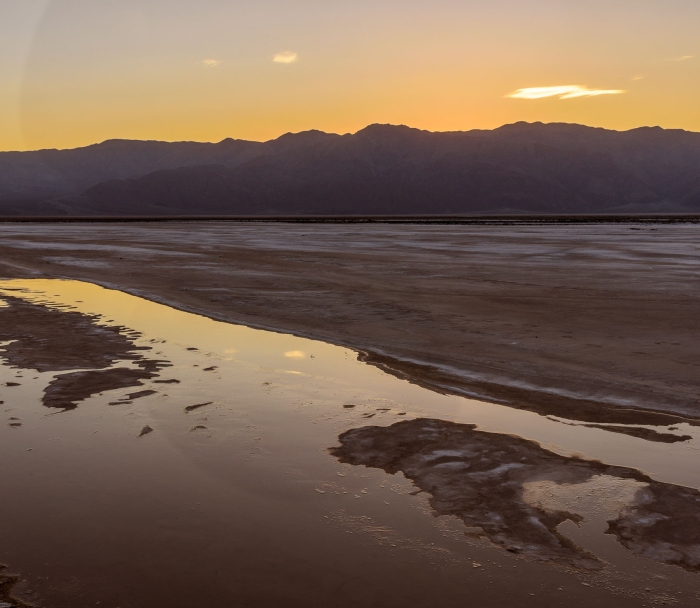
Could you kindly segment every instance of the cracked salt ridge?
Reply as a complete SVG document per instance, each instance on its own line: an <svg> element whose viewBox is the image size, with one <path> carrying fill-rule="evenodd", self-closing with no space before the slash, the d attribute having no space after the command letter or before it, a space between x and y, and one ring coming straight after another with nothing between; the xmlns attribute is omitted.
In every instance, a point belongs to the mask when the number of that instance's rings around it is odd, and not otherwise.
<svg viewBox="0 0 700 608"><path fill-rule="evenodd" d="M372 356L374 355L401 363L408 363L440 371L459 378L471 381L486 382L503 386L512 387L547 394L575 399L593 399L599 402L628 408L637 407L642 407L637 400L618 398L608 395L596 394L584 395L563 389L558 389L511 379L501 376L472 372L442 364L430 363L407 357L400 358L388 355L380 349L376 349L370 353L366 354L365 360L371 363ZM471 397L477 398L481 395L462 389L445 386L446 387Z"/></svg>
<svg viewBox="0 0 700 608"><path fill-rule="evenodd" d="M389 374L433 391L511 406L545 415L551 420L567 424L566 420L645 425L665 425L681 423L700 426L695 410L689 412L665 410L657 404L647 405L637 401L617 399L608 395L576 393L508 379L493 375L466 372L449 366L421 362L417 360L386 355L379 349L371 352L359 350L358 360L374 366ZM552 397L562 397L558 401ZM608 428L592 426L588 428ZM650 435L646 439L653 440Z"/></svg>
<svg viewBox="0 0 700 608"><path fill-rule="evenodd" d="M551 453L534 442L515 436L486 433L471 425L421 418L398 422L388 427L365 427L349 430L339 436L340 446L329 450L342 463L382 469L391 475L401 472L421 490L431 495L430 503L436 514L457 516L469 528L508 550L538 559L591 569L601 568L604 564L595 556L558 532L558 526L567 520L579 523L585 519L574 501L551 500L555 490L565 490L566 496L583 491L591 481L612 486L611 497L615 497L617 504L611 511L607 531L633 554L700 572L700 491L659 482L636 470Z"/></svg>
<svg viewBox="0 0 700 608"><path fill-rule="evenodd" d="M405 363L424 368L426 372L437 371L459 379L480 382L521 389L549 395L579 400L593 400L599 403L614 405L621 409L637 409L655 414L666 415L683 419L682 413L660 411L652 404L640 403L638 399L616 397L612 395L599 393L591 393L585 394L562 389L535 384L496 375L469 371L451 366L437 363L431 363L408 357L398 357L391 355L380 349L375 349L370 352L360 352L360 360L376 366L375 358L379 364L383 364L390 370L392 362L398 365ZM481 394L445 384L444 388L451 390L469 397L480 398ZM700 420L696 423L700 425Z"/></svg>

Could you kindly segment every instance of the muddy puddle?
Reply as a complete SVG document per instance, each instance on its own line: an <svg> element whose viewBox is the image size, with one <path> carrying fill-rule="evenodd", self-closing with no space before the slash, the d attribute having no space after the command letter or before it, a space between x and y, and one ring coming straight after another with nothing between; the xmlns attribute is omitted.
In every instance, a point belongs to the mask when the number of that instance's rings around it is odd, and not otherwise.
<svg viewBox="0 0 700 608"><path fill-rule="evenodd" d="M700 428L693 419L653 426L648 416L630 424L601 424L547 416L427 390L360 361L356 352L312 340L218 322L87 283L52 280L0 281L0 454L3 480L0 503L0 606L152 608L206 606L607 606L698 605L700 594Z"/></svg>

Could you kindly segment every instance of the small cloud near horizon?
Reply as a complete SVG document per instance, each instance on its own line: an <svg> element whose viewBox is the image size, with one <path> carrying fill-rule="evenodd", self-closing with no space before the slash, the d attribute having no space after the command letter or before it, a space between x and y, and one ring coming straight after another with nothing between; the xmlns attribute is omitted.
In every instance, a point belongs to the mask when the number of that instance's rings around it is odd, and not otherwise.
<svg viewBox="0 0 700 608"><path fill-rule="evenodd" d="M604 95L611 95L622 94L627 92L623 90L593 89L580 85L563 85L559 86L521 88L505 96L506 98L523 99L540 99L554 97L561 99L570 99L586 97L592 97Z"/></svg>
<svg viewBox="0 0 700 608"><path fill-rule="evenodd" d="M221 60L213 59L203 59L202 64L206 67L208 67L213 68L218 66L222 63Z"/></svg>
<svg viewBox="0 0 700 608"><path fill-rule="evenodd" d="M673 59L672 61L680 62L695 58L695 56L693 55L685 55Z"/></svg>
<svg viewBox="0 0 700 608"><path fill-rule="evenodd" d="M639 75L631 78L631 80L636 81L643 79L644 79L644 77L643 75Z"/></svg>
<svg viewBox="0 0 700 608"><path fill-rule="evenodd" d="M298 58L298 54L294 52L290 51L284 51L274 55L272 61L278 63L284 63L286 64L296 62Z"/></svg>

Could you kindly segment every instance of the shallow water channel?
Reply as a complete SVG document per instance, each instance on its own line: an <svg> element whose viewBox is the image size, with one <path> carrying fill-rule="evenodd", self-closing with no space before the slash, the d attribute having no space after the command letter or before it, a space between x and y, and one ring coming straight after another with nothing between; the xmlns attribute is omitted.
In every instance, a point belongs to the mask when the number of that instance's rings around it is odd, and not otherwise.
<svg viewBox="0 0 700 608"><path fill-rule="evenodd" d="M588 425L452 395L436 394L359 361L354 351L308 339L219 322L89 283L55 280L5 280L0 282L0 371L2 488L0 504L0 561L21 578L14 586L5 578L0 605L20 605L22 600L49 608L93 606L167 608L202 606L584 606L697 605L700 597L700 428L689 421L659 425Z"/></svg>

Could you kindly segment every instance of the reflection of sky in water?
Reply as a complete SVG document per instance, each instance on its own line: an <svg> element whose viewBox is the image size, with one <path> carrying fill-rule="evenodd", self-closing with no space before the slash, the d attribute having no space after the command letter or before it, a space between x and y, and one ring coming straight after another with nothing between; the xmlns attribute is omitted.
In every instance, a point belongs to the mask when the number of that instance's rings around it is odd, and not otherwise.
<svg viewBox="0 0 700 608"><path fill-rule="evenodd" d="M110 458L125 462L125 471L132 471L128 454L149 451L149 461L140 463L145 473L160 464L205 472L216 484L204 492L214 511L222 507L221 482L247 506L281 522L304 518L310 536L320 534L319 522L332 518L345 532L353 516L378 518L400 538L440 544L446 542L416 505L425 505L425 498L409 496L410 484L393 493L390 488L402 480L371 469L347 470L326 452L344 430L369 425L387 426L406 418L423 417L477 424L489 432L517 434L564 455L578 454L609 463L643 470L658 480L700 488L697 431L687 425L677 425L676 433L694 435L692 442L661 444L591 428L566 425L529 412L454 396L437 394L395 378L357 360L354 351L303 338L228 324L180 311L119 292L80 282L49 280L19 280L0 283L0 294L66 305L144 334L136 343L152 347L144 356L171 361L175 366L162 370L159 378L180 380L179 384L152 384L91 397L70 414L50 415L39 403L42 391L52 375L0 368L2 384L21 375L20 386L5 390L5 415L21 417L23 427L4 431L0 453L42 454L42 459L54 459L55 470L67 471L85 458L112 470ZM559 508L571 502L571 490L588 489L542 483L527 488L527 499ZM142 389L156 389L158 393L135 400L133 404L107 407L106 403ZM448 549L461 559L487 559L471 545ZM609 484L602 489L607 504L628 489ZM595 521L601 504L578 504ZM279 506L246 498L248 492L272 498ZM623 552L613 560L622 569L629 557ZM610 544L596 523L597 543ZM37 475L53 488L46 471L38 468ZM156 431L137 439L146 424ZM212 402L188 413L186 406ZM197 484L184 473L183 484ZM25 292L9 292L7 288L24 288ZM280 532L282 543L291 532ZM308 503L321 497L327 502ZM420 558L430 561L429 551Z"/></svg>
<svg viewBox="0 0 700 608"><path fill-rule="evenodd" d="M513 433L536 441L562 454L577 454L611 463L645 470L661 480L700 488L700 471L694 465L699 440L671 445L659 445L637 438L608 433L603 430L562 424L533 413L456 396L437 394L394 378L372 367L357 362L354 351L313 340L226 323L183 312L117 291L75 281L39 280L3 281L2 286L26 287L40 295L40 300L70 305L73 309L102 317L140 332L156 341L167 340L168 344L195 346L209 357L219 360L230 359L234 367L243 363L265 370L295 371L311 375L320 383L329 382L340 385L360 387L374 398L387 399L402 404L417 415L433 416L458 422L474 423L491 432ZM697 436L697 430L681 423L675 433ZM163 343L156 349L170 357L174 356ZM289 359L295 360L296 368L288 369Z"/></svg>

